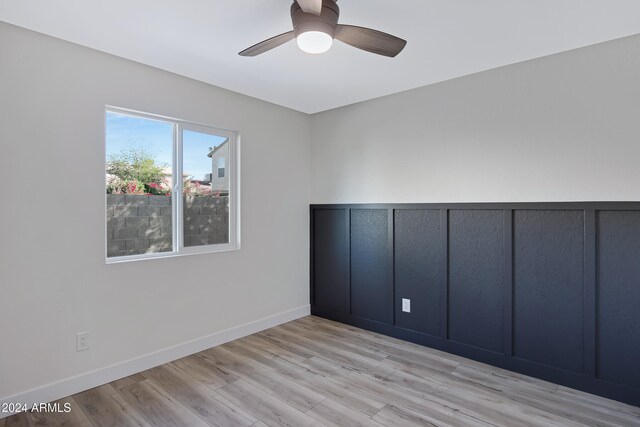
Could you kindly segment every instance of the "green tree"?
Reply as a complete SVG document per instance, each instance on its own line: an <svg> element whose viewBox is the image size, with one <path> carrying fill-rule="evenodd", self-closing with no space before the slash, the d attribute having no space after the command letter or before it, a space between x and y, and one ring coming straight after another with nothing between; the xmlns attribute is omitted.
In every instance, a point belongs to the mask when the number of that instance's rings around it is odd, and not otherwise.
<svg viewBox="0 0 640 427"><path fill-rule="evenodd" d="M137 180L147 186L152 183L161 184L164 177L164 172L163 168L167 167L166 163L162 165L157 165L152 155L143 149L131 149L129 151L110 156L108 160L106 172L125 181Z"/></svg>

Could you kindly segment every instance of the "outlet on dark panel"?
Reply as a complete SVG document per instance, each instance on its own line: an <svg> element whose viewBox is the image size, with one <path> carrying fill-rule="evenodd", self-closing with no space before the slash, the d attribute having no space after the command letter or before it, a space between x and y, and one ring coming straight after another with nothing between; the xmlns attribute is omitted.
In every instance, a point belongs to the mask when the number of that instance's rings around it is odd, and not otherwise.
<svg viewBox="0 0 640 427"><path fill-rule="evenodd" d="M598 377L617 384L640 388L640 211L599 211L598 215L597 238L598 243L597 252L598 325Z"/></svg>
<svg viewBox="0 0 640 427"><path fill-rule="evenodd" d="M313 285L314 306L329 308L347 314L347 300L349 273L348 268L348 211L344 209L313 210Z"/></svg>
<svg viewBox="0 0 640 427"><path fill-rule="evenodd" d="M436 336L440 335L441 293L443 286L443 258L440 230L440 210L431 210L408 209L395 211L395 258L395 324L400 327ZM409 299L412 308L410 312L403 311L402 299Z"/></svg>
<svg viewBox="0 0 640 427"><path fill-rule="evenodd" d="M451 210L449 214L449 338L454 341L500 353L504 352L504 234L504 212L500 210Z"/></svg>
<svg viewBox="0 0 640 427"><path fill-rule="evenodd" d="M351 213L351 314L365 319L388 323L390 319L390 298L392 284L389 279L391 266L389 260L388 215L388 209L353 209Z"/></svg>
<svg viewBox="0 0 640 427"><path fill-rule="evenodd" d="M584 212L567 210L515 210L513 224L514 295L513 324L513 336L514 356L526 360L578 373L584 372L584 242Z"/></svg>

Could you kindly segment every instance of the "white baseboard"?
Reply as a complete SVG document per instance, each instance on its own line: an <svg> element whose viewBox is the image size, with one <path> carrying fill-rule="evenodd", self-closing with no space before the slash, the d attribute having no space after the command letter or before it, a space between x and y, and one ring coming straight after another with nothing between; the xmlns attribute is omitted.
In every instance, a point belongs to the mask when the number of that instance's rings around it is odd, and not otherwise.
<svg viewBox="0 0 640 427"><path fill-rule="evenodd" d="M51 402L116 380L228 342L305 316L310 315L310 306L306 305L301 307L267 317L174 346L122 362L39 387L20 393L0 399L0 408L6 403L16 403L25 404L29 407L36 403ZM4 418L13 414L0 411L0 419Z"/></svg>

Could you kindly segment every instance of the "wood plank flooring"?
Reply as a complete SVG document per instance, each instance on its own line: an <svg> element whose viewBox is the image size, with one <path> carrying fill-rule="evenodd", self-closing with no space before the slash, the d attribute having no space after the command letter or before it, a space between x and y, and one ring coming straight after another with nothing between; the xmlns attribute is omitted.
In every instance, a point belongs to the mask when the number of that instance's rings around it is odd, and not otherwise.
<svg viewBox="0 0 640 427"><path fill-rule="evenodd" d="M352 426L585 426L640 426L640 408L580 392L459 357L316 317L309 316L60 400L60 404L71 403L71 413L23 413L1 420L0 426Z"/></svg>

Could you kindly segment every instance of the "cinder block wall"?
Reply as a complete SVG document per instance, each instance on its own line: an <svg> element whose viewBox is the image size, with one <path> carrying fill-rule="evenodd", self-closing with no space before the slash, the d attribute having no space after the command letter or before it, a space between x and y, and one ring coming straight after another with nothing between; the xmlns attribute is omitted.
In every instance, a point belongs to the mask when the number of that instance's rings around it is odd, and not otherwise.
<svg viewBox="0 0 640 427"><path fill-rule="evenodd" d="M107 199L107 256L111 257L171 251L172 239L171 233L172 221L172 196L124 195L116 195L108 194ZM194 246L228 242L228 197L184 197L184 246Z"/></svg>
<svg viewBox="0 0 640 427"><path fill-rule="evenodd" d="M205 197L184 197L184 246L195 246L213 244L228 243L229 239L229 197L203 196Z"/></svg>

